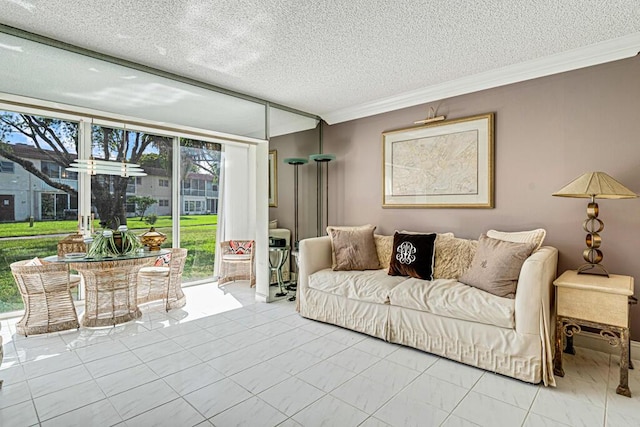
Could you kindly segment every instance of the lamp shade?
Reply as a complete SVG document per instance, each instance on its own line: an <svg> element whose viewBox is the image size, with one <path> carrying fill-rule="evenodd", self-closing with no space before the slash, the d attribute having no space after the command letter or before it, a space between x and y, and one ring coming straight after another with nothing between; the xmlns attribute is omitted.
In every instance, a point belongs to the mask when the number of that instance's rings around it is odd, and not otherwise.
<svg viewBox="0 0 640 427"><path fill-rule="evenodd" d="M582 175L571 182L553 194L553 196L579 198L621 199L638 197L638 195L604 172L590 172Z"/></svg>
<svg viewBox="0 0 640 427"><path fill-rule="evenodd" d="M328 162L334 160L335 160L336 156L332 154L313 154L309 156L309 159L318 162Z"/></svg>
<svg viewBox="0 0 640 427"><path fill-rule="evenodd" d="M285 158L283 161L284 163L292 165L300 165L308 163L308 160L305 158Z"/></svg>

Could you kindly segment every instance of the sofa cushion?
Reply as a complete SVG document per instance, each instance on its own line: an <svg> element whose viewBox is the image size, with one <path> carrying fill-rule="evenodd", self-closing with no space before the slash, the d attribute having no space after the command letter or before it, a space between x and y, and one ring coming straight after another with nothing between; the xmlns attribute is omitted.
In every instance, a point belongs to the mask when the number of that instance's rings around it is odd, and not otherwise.
<svg viewBox="0 0 640 427"><path fill-rule="evenodd" d="M397 275L408 276L427 280L431 280L433 276L433 269L434 247L437 235L435 233L429 234L407 234L396 232L394 236L393 250L388 273L390 275Z"/></svg>
<svg viewBox="0 0 640 427"><path fill-rule="evenodd" d="M374 235L374 239L376 247L376 250L381 268L388 270L393 250L393 240L394 236L380 235Z"/></svg>
<svg viewBox="0 0 640 427"><path fill-rule="evenodd" d="M328 227L329 234L331 239L332 248L332 252L335 258L335 263L332 268L337 271L364 270L380 269L373 233L376 227L371 225L370 226L347 229Z"/></svg>
<svg viewBox="0 0 640 427"><path fill-rule="evenodd" d="M341 296L351 299L375 303L388 304L390 291L400 283L406 280L406 277L396 276L389 276L386 270L346 271L334 271L330 269L324 269L310 275L308 286L314 289Z"/></svg>
<svg viewBox="0 0 640 427"><path fill-rule="evenodd" d="M437 315L487 324L505 328L514 328L514 319L515 301L513 300L499 297L451 279L438 279L431 281L409 278L392 289L389 297L391 305L427 312Z"/></svg>
<svg viewBox="0 0 640 427"><path fill-rule="evenodd" d="M478 241L474 240L463 239L445 235L438 235L435 246L434 279L458 279L462 274L468 270L472 262L477 249Z"/></svg>
<svg viewBox="0 0 640 427"><path fill-rule="evenodd" d="M484 235L480 236L478 247L470 268L460 277L459 281L498 296L508 298L515 298L516 287L522 265L531 254L536 245L535 243L515 243L491 238Z"/></svg>
<svg viewBox="0 0 640 427"><path fill-rule="evenodd" d="M486 234L488 237L505 241L517 243L535 243L534 251L540 248L546 236L546 230L540 228L535 230L516 232L503 232L495 230L489 230Z"/></svg>

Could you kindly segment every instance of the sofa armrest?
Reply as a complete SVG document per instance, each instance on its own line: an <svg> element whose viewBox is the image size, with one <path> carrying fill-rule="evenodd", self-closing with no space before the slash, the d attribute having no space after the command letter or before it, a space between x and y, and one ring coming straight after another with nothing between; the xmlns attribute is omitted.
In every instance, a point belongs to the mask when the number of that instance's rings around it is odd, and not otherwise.
<svg viewBox="0 0 640 427"><path fill-rule="evenodd" d="M558 249L548 246L544 246L532 254L524 263L521 270L518 282L515 299L515 328L518 333L539 335L541 331L541 318L545 317L549 324L553 313L553 283L557 274Z"/></svg>
<svg viewBox="0 0 640 427"><path fill-rule="evenodd" d="M305 239L299 242L299 257L298 261L299 265L298 290L308 287L308 279L311 274L326 268L331 268L332 264L332 259L331 242L328 236Z"/></svg>

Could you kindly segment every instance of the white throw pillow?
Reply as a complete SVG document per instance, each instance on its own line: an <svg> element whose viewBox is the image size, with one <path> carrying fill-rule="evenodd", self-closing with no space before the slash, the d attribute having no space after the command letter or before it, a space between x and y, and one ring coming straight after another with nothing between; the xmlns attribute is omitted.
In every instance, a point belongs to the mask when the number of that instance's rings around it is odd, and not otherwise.
<svg viewBox="0 0 640 427"><path fill-rule="evenodd" d="M487 231L486 235L491 238L516 243L533 243L536 245L534 251L538 250L541 247L546 235L546 231L540 228L535 230L516 232L504 232L493 230Z"/></svg>
<svg viewBox="0 0 640 427"><path fill-rule="evenodd" d="M43 264L39 258L37 257L35 257L24 264L24 266L42 266Z"/></svg>
<svg viewBox="0 0 640 427"><path fill-rule="evenodd" d="M269 229L277 229L278 227L278 220L276 219L269 221Z"/></svg>

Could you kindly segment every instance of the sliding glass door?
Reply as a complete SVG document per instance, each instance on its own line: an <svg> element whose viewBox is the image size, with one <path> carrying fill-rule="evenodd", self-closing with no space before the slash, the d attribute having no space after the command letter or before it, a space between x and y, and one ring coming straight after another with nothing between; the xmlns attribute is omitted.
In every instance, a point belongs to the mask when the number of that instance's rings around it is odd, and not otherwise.
<svg viewBox="0 0 640 427"><path fill-rule="evenodd" d="M186 281L198 281L208 279L214 280L214 265L216 246L216 236L220 206L219 199L222 148L221 144L185 138L180 138L180 204L179 208L180 214L179 226L181 247L188 249L188 256L183 276Z"/></svg>
<svg viewBox="0 0 640 427"><path fill-rule="evenodd" d="M55 254L60 237L75 232L78 227L78 174L65 169L71 161L77 157L79 126L79 118L66 115L48 117L42 114L6 110L0 110L0 313L22 309L23 304L9 266L13 262L30 258Z"/></svg>
<svg viewBox="0 0 640 427"><path fill-rule="evenodd" d="M91 213L101 227L117 228L120 224L134 230L143 230L153 226L171 234L172 168L172 150L173 138L135 130L94 124L91 129L91 155L93 159L138 164L147 175L130 177L125 176L100 174L92 175L90 180L91 196Z"/></svg>

